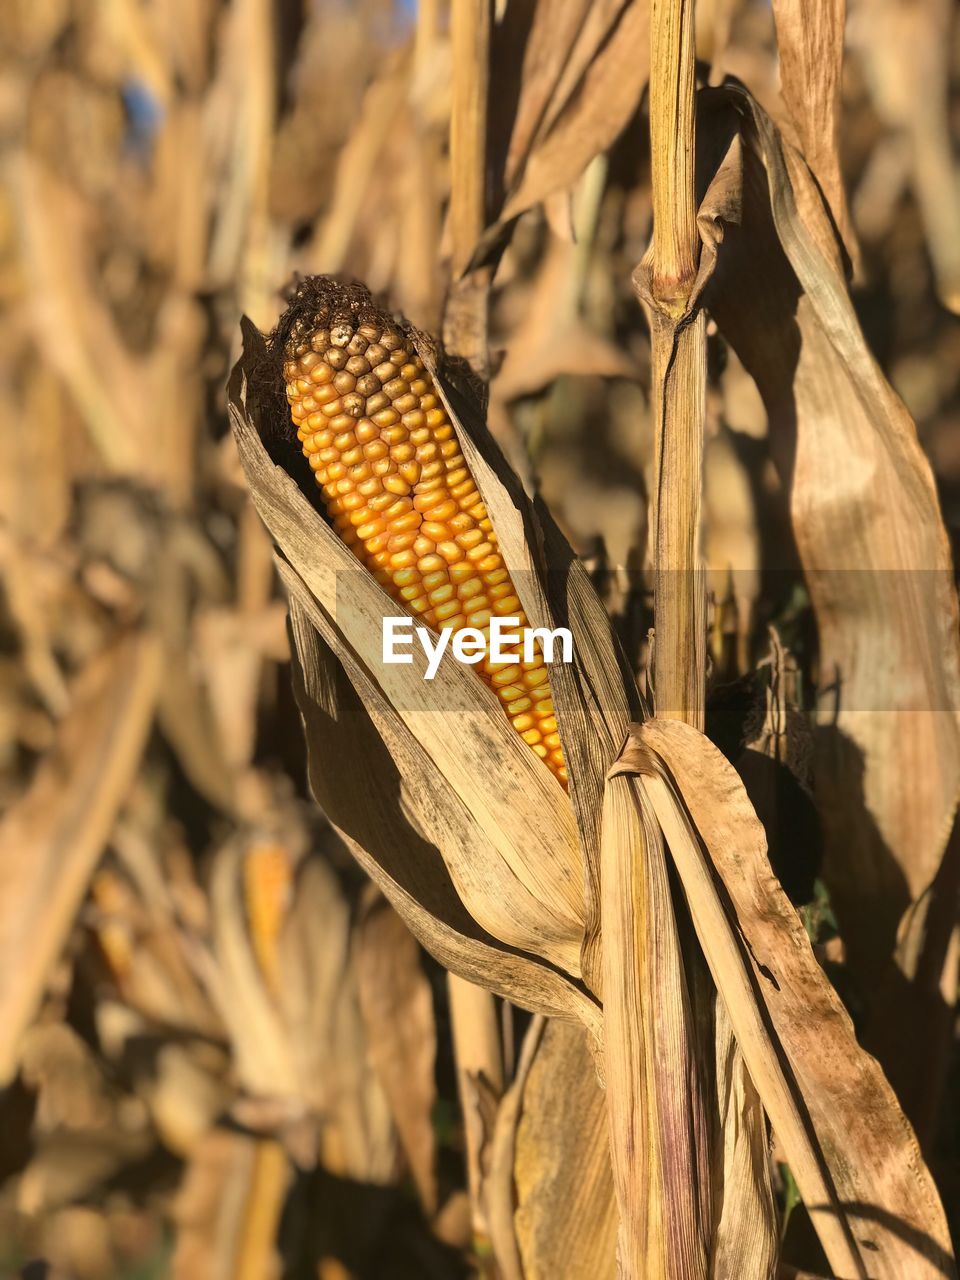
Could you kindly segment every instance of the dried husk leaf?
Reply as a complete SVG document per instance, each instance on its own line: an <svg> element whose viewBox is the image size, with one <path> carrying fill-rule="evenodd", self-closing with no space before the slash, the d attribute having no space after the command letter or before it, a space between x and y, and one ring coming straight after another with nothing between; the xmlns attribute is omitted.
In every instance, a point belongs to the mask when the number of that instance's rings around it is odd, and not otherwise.
<svg viewBox="0 0 960 1280"><path fill-rule="evenodd" d="M55 744L40 766L29 790L6 814L0 826L0 1076L0 1083L9 1082L16 1069L19 1038L35 1011L137 769L156 707L161 675L161 653L155 637L145 631L119 640L94 660L75 682L72 705L60 726Z"/></svg>
<svg viewBox="0 0 960 1280"><path fill-rule="evenodd" d="M551 684L571 780L570 792L579 840L579 858L572 859L582 879L582 897L576 893L576 910L584 915L582 961L573 961L565 949L561 963L574 974L582 966L585 980L594 991L599 987L599 819L604 773L615 756L628 722L645 711L632 674L611 632L608 618L584 569L542 506L532 507L479 418L474 403L437 368L433 345L414 333L421 356L434 377L457 433L462 449L497 532L500 548L532 626L569 626L574 641L574 663L554 663ZM509 760L525 780L509 793L519 812L511 821L514 833L528 821L545 824L536 803L546 788L552 810L565 832L570 829L569 806L554 782L517 743L516 736L498 722L498 773ZM496 896L485 883L466 905L487 913L480 922L494 933L502 927L512 930L504 941L532 949L508 894ZM491 732L487 718L489 702L472 673L457 669L453 674L454 694L440 692L441 671L429 694L434 703L442 698L461 709L479 703L484 707L478 726L482 734ZM354 572L337 577L360 578L355 562L295 491L299 513L319 524L318 541L309 555L316 568L319 547L333 545L337 565L348 564ZM280 477L254 445L252 432L246 431L257 468L289 492L294 487L286 477ZM444 752L465 755L465 735L460 731L464 717L458 712L453 743L444 742ZM386 603L374 583L370 622L399 607ZM556 881L559 853L568 837L557 832L550 851L551 877ZM461 859L458 876L477 875L482 861ZM441 767L451 767L431 742L436 728L432 722L423 745L437 754ZM243 414L234 381L234 415L238 424ZM572 869L563 873L565 893L573 894ZM343 638L331 630L327 637L340 654ZM471 779L471 794L463 793L474 809L477 788ZM255 351L258 337L247 329L247 340ZM415 694L422 697L423 681L414 680ZM545 829L539 848L548 843L549 829ZM542 939L543 923L531 921ZM393 672L411 673L416 670L402 666ZM462 880L455 876L458 890L464 892ZM379 643L374 657L379 667Z"/></svg>
<svg viewBox="0 0 960 1280"><path fill-rule="evenodd" d="M428 788L423 782L428 763L418 743L391 711L371 677L355 662L345 669L340 660L350 661L332 626L290 567L280 562L280 572L289 594L295 693L305 727L310 785L315 798L367 874L373 879L424 947L445 967L526 1007L552 1015L579 1019L599 1030L599 1007L559 970L496 940L467 912L431 833L437 826L456 848L469 848L478 837L468 817L441 778ZM389 738L381 737L381 726L389 725Z"/></svg>
<svg viewBox="0 0 960 1280"><path fill-rule="evenodd" d="M517 1127L529 1073L541 1045L546 1022L541 1016L531 1022L524 1036L514 1078L498 1102L488 1144L488 1153L480 1189L480 1195L496 1263L503 1280L527 1280L514 1223L516 1143Z"/></svg>
<svg viewBox="0 0 960 1280"><path fill-rule="evenodd" d="M839 1275L933 1277L955 1274L947 1227L933 1180L924 1164L912 1131L877 1063L857 1045L850 1019L815 959L802 924L769 868L765 836L735 770L706 738L682 723L655 720L634 728L617 771L637 772L673 855L699 938L752 1081L783 1147L832 1267Z"/></svg>
<svg viewBox="0 0 960 1280"><path fill-rule="evenodd" d="M489 1187L504 1190L503 1179L485 1180L491 1163L492 1136L497 1112L504 1088L503 1023L493 995L482 987L449 973L447 977L447 999L455 1064L457 1092L463 1117L464 1158L472 1235L478 1249L483 1249L497 1226L502 1227L505 1217L503 1210L504 1196L494 1196L495 1203L487 1203L486 1191ZM511 1269L513 1252L509 1232L501 1229L499 1242L492 1242L504 1271ZM507 1245L503 1257L499 1256L499 1245ZM499 1221L490 1223L491 1215Z"/></svg>
<svg viewBox="0 0 960 1280"><path fill-rule="evenodd" d="M748 1073L722 998L715 1001L716 1092L718 1136L714 1150L722 1154L722 1177L714 1170L715 1204L715 1232L711 1254L711 1275L717 1277L744 1275L748 1264L752 1275L768 1278L776 1277L780 1251L779 1214L773 1193L771 1160L766 1129L759 1098Z"/></svg>

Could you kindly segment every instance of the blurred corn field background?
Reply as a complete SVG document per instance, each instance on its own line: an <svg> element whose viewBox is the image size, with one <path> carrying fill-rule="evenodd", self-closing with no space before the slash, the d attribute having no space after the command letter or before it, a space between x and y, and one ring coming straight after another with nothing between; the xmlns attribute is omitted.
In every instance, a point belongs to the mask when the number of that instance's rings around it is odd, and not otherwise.
<svg viewBox="0 0 960 1280"><path fill-rule="evenodd" d="M461 339L456 305L466 279L488 302L489 427L521 479L541 496L589 571L634 671L646 679L651 625L651 328L631 280L651 238L648 11L646 0L462 0L485 23L483 215L468 248L450 148L451 99L478 75L474 48L457 35L445 0L3 0L0 24L0 1276L183 1280L613 1277L616 1214L598 1074L583 1031L452 984L365 875L308 790L300 714L292 692L286 599L228 427L226 383L240 346L240 315L270 331L297 273L354 276L420 329ZM783 459L756 379L710 321L703 508L708 587L708 733L739 769L767 831L773 864L864 1044L879 1060L916 1132L957 1239L960 1227L960 1061L956 1017L958 843L927 789L945 758L867 755L858 768L822 773L839 676L824 656L825 615L834 617L830 652L843 651L843 609L818 602L802 505L871 478L870 455L838 451L825 428L811 458ZM855 310L871 352L916 422L954 553L960 529L960 29L952 0L848 0L802 6L758 0L698 0L695 33L699 85L740 81L812 168L843 241ZM785 1265L828 1273L783 1152L773 1143L771 1173ZM911 516L881 489L867 517L889 546L911 531ZM842 32L843 81L818 78ZM894 818L876 798L907 792ZM358 792L379 786L374 757ZM717 296L720 326L736 302Z"/></svg>

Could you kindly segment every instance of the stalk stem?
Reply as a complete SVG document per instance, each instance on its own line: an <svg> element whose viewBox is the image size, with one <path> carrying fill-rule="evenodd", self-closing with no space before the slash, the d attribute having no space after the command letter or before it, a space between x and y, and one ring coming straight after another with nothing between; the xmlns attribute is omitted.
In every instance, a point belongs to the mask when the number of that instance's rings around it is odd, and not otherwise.
<svg viewBox="0 0 960 1280"><path fill-rule="evenodd" d="M451 284L444 317L444 341L448 352L466 359L484 383L489 373L487 322L491 271L487 268L467 270L487 221L487 134L492 0L455 0L451 7L451 35L453 67L450 139L450 193L449 230L451 258Z"/></svg>
<svg viewBox="0 0 960 1280"><path fill-rule="evenodd" d="M450 204L448 229L451 257L451 282L444 312L444 342L448 352L466 359L484 383L488 375L488 297L491 275L487 269L466 272L487 221L487 130L492 0L454 0L450 10L453 65L450 135ZM459 1091L464 1118L468 1182L474 1238L485 1242L488 1232L483 1196L480 1155L483 1137L475 1078L482 1073L498 1093L504 1088L502 1044L493 994L451 973L447 979Z"/></svg>
<svg viewBox="0 0 960 1280"><path fill-rule="evenodd" d="M699 309L690 321L683 322L696 277L699 257L694 169L695 150L694 0L654 0L651 15L651 52L650 119L654 223L648 280L652 316L653 372L652 403L655 425L655 491L653 497L655 622L654 673L657 715L684 720L702 730L704 721L706 596L700 553L701 500L706 368L705 318Z"/></svg>
<svg viewBox="0 0 960 1280"><path fill-rule="evenodd" d="M638 789L622 791L611 777L605 792L601 838L602 888L604 1047L612 1162L619 1209L618 1264L622 1280L703 1280L709 1273L712 1201L707 1152L709 1130L694 1018L660 827ZM650 108L654 222L653 241L634 278L650 319L652 342L652 409L656 439L653 507L655 627L653 658L656 714L682 719L702 729L705 680L705 585L699 557L705 382L705 322L694 297L699 257L694 170L694 71L693 0L652 0Z"/></svg>

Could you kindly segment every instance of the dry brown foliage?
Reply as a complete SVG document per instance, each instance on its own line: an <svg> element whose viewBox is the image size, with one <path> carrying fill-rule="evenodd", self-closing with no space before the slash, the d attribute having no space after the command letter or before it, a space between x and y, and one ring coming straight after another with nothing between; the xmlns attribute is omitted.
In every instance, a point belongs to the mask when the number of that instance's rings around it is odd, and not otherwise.
<svg viewBox="0 0 960 1280"><path fill-rule="evenodd" d="M958 1079L960 652L953 551L960 522L960 179L956 159L960 24L949 0L456 0L6 0L0 27L0 1274L73 1278L452 1280L953 1277L960 1194ZM408 323L437 385L531 623L573 630L575 662L550 671L570 794L523 745L476 674L447 657L430 685L421 667L381 664L381 619L396 607L330 529L275 391L266 344L294 274L352 276Z"/></svg>

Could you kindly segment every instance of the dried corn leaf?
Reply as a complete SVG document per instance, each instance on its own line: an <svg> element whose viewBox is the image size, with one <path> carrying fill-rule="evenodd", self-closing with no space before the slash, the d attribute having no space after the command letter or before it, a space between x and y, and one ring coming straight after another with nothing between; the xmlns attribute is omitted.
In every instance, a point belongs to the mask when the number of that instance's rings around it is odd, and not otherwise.
<svg viewBox="0 0 960 1280"><path fill-rule="evenodd" d="M841 105L841 76L843 59L846 0L819 0L806 4L801 0L774 0L773 9L775 18L783 98L797 132L804 157L819 185L844 243L853 258L857 250L842 177L838 145Z"/></svg>
<svg viewBox="0 0 960 1280"><path fill-rule="evenodd" d="M30 280L30 319L36 342L71 393L91 437L109 470L138 473L146 425L139 409L142 391L132 362L107 311L91 286L90 252L83 238L84 208L80 200L39 162L24 155L11 164L10 176ZM64 339L52 349L46 341L46 334L59 332ZM112 370L109 389L102 370Z"/></svg>
<svg viewBox="0 0 960 1280"><path fill-rule="evenodd" d="M960 654L957 639L957 605L948 547L931 474L907 412L878 369L865 344L836 259L835 238L813 179L799 157L786 155L769 120L745 94L728 93L709 116L707 137L729 137L731 101L742 115L742 180L727 187L726 198L701 209L701 228L713 226L719 262L706 302L757 383L769 416L772 449L790 486L792 524L819 626L822 689L815 746L816 789L827 836L826 875L853 966L867 992L874 987L896 945L897 929L905 909L928 891L942 860L960 788ZM916 962L907 935L898 960L909 979Z"/></svg>
<svg viewBox="0 0 960 1280"><path fill-rule="evenodd" d="M41 764L27 793L6 815L0 825L0 967L0 1081L9 1081L16 1067L19 1038L39 1003L46 981L66 939L90 879L138 767L156 705L161 673L159 647L151 634L143 633L122 639L91 662L73 688L71 708L60 725L54 747Z"/></svg>
<svg viewBox="0 0 960 1280"><path fill-rule="evenodd" d="M649 8L646 0L629 0L624 4L605 3L590 6L549 103L545 107L536 142L522 165L515 155L518 179L506 202L501 218L508 220L554 192L573 185L592 158L609 147L638 106L647 81Z"/></svg>
<svg viewBox="0 0 960 1280"><path fill-rule="evenodd" d="M526 1031L513 1080L499 1099L494 1102L495 1110L482 1151L484 1157L478 1193L497 1268L503 1280L526 1280L514 1222L516 1135L523 1095L531 1067L541 1044L545 1026L550 1025L541 1017L536 1017ZM481 1080L475 1077L475 1086L481 1085Z"/></svg>
<svg viewBox="0 0 960 1280"><path fill-rule="evenodd" d="M420 951L413 936L387 902L374 890L368 896L354 939L353 963L357 978L359 1003L364 1023L368 1056L385 1092L425 1214L432 1218L437 1210L436 1142L431 1118L436 1097L435 1071L436 1031L430 986L420 962Z"/></svg>
<svg viewBox="0 0 960 1280"><path fill-rule="evenodd" d="M280 994L278 1002L284 1017L292 1058L298 1069L301 1095L323 1119L319 1153L322 1165L336 1175L379 1185L394 1183L399 1167L397 1135L386 1093L372 1063L360 1004L356 970L351 958L353 925L349 903L330 865L319 857L310 857L300 867L293 900L280 942Z"/></svg>
<svg viewBox="0 0 960 1280"><path fill-rule="evenodd" d="M480 253L499 240L505 226L531 206L558 191L572 187L594 157L609 148L638 107L647 82L649 66L649 0L608 0L587 6L539 0L525 57L530 68L537 67L537 76L525 76L526 91L519 104L506 168L510 184L498 221L483 237Z"/></svg>
<svg viewBox="0 0 960 1280"><path fill-rule="evenodd" d="M525 318L517 327L492 387L492 395L504 401L539 392L563 375L575 371L577 376L634 377L637 370L627 354L585 324L578 313L583 286L582 274L586 261L582 236L575 245L570 239L551 234L544 252L542 265L526 301ZM594 194L599 195L606 174L600 167L590 170L585 181L593 178Z"/></svg>
<svg viewBox="0 0 960 1280"><path fill-rule="evenodd" d="M229 1035L233 1051L236 1073L243 1088L255 1095L299 1101L303 1096L303 1084L280 1010L274 1005L263 979L248 925L243 892L243 851L238 843L231 843L218 850L211 873L209 893L212 917L213 949L197 951L195 963Z"/></svg>
<svg viewBox="0 0 960 1280"><path fill-rule="evenodd" d="M504 1068L501 1023L493 995L484 988L450 973L447 982L449 1014L455 1061L457 1089L463 1120L463 1140L472 1234L479 1247L489 1239L497 1256L497 1264L509 1275L515 1274L517 1267L512 1232L509 1228L509 1212L503 1211L511 1180L494 1172L493 1132L504 1087ZM531 1028L524 1042L524 1047L536 1032ZM537 1018L534 1028L543 1022Z"/></svg>
<svg viewBox="0 0 960 1280"><path fill-rule="evenodd" d="M360 110L338 159L331 204L319 226L308 256L308 261L320 271L333 272L341 270L374 178L376 169L394 129L408 86L404 68L389 64L366 89Z"/></svg>
<svg viewBox="0 0 960 1280"><path fill-rule="evenodd" d="M857 1045L849 1018L814 957L802 923L770 870L764 833L735 771L709 741L686 724L657 720L635 727L617 770L637 774L669 844L699 938L752 1080L784 1149L832 1267L841 1275L883 1277L941 1277L955 1274L948 1232L937 1192L910 1127L877 1063Z"/></svg>
<svg viewBox="0 0 960 1280"><path fill-rule="evenodd" d="M510 183L522 167L540 130L547 122L547 113L554 117L565 101L560 89L560 81L568 67L572 72L576 49L579 75L584 71L583 56L592 57L600 40L614 20L624 0L609 0L591 5L588 0L540 0L532 6L508 5L503 20L495 33L492 72L495 110L498 98L500 76L515 75L517 70L506 59L522 45L522 59L517 97L505 165L505 180Z"/></svg>
<svg viewBox="0 0 960 1280"><path fill-rule="evenodd" d="M573 1280L613 1280L616 1273L617 1214L610 1163L605 1098L597 1078L594 1058L582 1029L553 1020L548 1022L520 1091L519 1109L513 1141L513 1175L516 1191L514 1228L522 1262L524 1280L549 1280L562 1275Z"/></svg>

